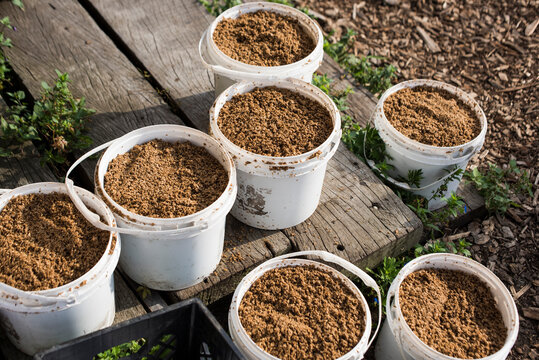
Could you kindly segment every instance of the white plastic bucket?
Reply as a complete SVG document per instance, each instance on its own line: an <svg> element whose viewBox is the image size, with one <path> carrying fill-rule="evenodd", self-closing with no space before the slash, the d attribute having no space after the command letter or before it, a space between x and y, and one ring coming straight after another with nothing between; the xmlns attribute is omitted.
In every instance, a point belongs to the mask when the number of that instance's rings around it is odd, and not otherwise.
<svg viewBox="0 0 539 360"><path fill-rule="evenodd" d="M216 18L202 36L199 45L199 54L204 65L214 73L215 83L215 93L216 97L232 84L243 81L276 80L290 78L296 78L307 82L311 82L313 74L322 63L324 54L323 45L323 35L319 25L303 12L286 5L266 2L252 2L239 5L229 9ZM233 59L222 52L213 41L213 35L218 23L225 18L236 18L242 14L260 11L262 10L289 16L297 20L315 42L316 48L305 58L292 64L270 67L251 65Z"/></svg>
<svg viewBox="0 0 539 360"><path fill-rule="evenodd" d="M119 259L121 248L120 240L116 232L111 232L108 245L103 255L90 271L79 278L65 285L52 289L36 291L22 291L0 282L0 321L8 338L19 349L29 355L111 325L115 315L114 280L113 274ZM49 193L54 192L67 193L64 183L44 182L22 186L3 194L0 198L0 210L12 199L17 196L35 193ZM90 192L77 187L75 190L84 203L96 210L114 230L115 222L113 215L103 202ZM112 239L116 237L116 244L111 254Z"/></svg>
<svg viewBox="0 0 539 360"><path fill-rule="evenodd" d="M337 278L343 280L354 294L360 299L365 311L365 330L358 344L351 351L336 360L351 360L362 359L365 353L375 338L381 323L381 313L382 315L380 289L374 280L366 273L351 263L333 254L323 251L301 251L280 256L267 261L257 267L244 277L236 289L231 302L228 319L229 331L234 342L247 359L256 360L280 360L259 347L249 336L241 323L239 315L239 308L245 294L256 280L260 278L263 274L273 269L292 266L303 266L312 265L329 272ZM377 328L369 341L372 323L369 306L362 293L352 281L334 268L317 261L302 259L291 259L306 256L315 257L326 262L336 264L359 278L369 287L375 290L378 296L379 312Z"/></svg>
<svg viewBox="0 0 539 360"><path fill-rule="evenodd" d="M479 152L484 142L487 129L487 121L484 113L478 104L465 92L451 85L432 80L412 80L403 82L388 89L381 97L375 109L373 116L374 125L386 145L386 153L393 158L387 162L396 168L388 173L395 178L407 178L408 171L421 169L423 173L423 178L420 184L419 188L411 187L400 181L388 178L390 182L406 190L429 199L440 187L443 183L459 169L464 170L473 155ZM383 110L385 100L391 95L404 88L413 88L418 86L425 86L443 89L455 95L473 110L481 123L481 131L479 135L467 143L451 147L439 147L420 143L407 137L395 129L387 119ZM443 197L449 197L452 192L456 191L463 175L461 175L447 183L447 190L443 193ZM428 206L430 210L437 210L446 204L441 198L430 200Z"/></svg>
<svg viewBox="0 0 539 360"><path fill-rule="evenodd" d="M400 309L399 300L399 289L402 282L408 275L418 270L432 268L463 271L474 275L483 281L490 289L501 313L505 324L508 330L505 345L497 352L480 360L500 360L506 358L515 342L518 334L519 324L519 318L517 308L511 295L500 279L484 266L473 260L459 255L451 254L431 254L422 256L411 261L402 269L392 283L388 292L386 303L386 319L377 342L375 351L377 360L398 360L402 359L411 360L415 359L434 360L457 360L459 359L442 354L423 343L413 332L407 324Z"/></svg>
<svg viewBox="0 0 539 360"><path fill-rule="evenodd" d="M71 171L81 162L93 154L106 149L96 166L95 181L96 193L110 206L118 224L118 232L123 234L124 245L120 259L120 265L127 275L137 282L151 289L169 291L187 288L200 282L214 271L220 261L223 249L226 216L234 202L237 190L235 166L227 152L210 136L198 130L178 125L155 125L133 131L117 139L93 149L75 162L66 175L66 183L74 202L87 219L98 228L107 229L105 225L79 201L71 189L73 182L68 178ZM159 139L169 142L188 141L195 145L203 147L223 165L229 176L227 187L221 196L211 205L197 213L182 217L165 219L141 216L127 210L115 202L104 189L104 178L110 162L117 156L127 152L136 145L145 143L154 139Z"/></svg>
<svg viewBox="0 0 539 360"><path fill-rule="evenodd" d="M341 134L341 121L339 112L332 100L319 89L311 84L295 79L249 82L238 83L225 90L216 100L210 110L210 132L232 156L237 168L238 196L231 212L234 217L248 225L263 229L281 229L297 225L311 216L318 206L328 161L335 153L339 145ZM267 87L269 86L288 89L321 103L329 112L333 122L333 131L325 142L316 148L301 155L286 157L274 157L261 155L250 152L232 143L220 130L217 123L219 113L224 104L237 94L244 94L258 87Z"/></svg>

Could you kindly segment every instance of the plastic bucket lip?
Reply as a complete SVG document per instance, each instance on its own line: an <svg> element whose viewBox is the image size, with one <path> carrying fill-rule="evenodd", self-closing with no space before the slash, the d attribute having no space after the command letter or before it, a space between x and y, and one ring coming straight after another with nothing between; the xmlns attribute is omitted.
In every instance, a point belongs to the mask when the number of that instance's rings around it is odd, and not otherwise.
<svg viewBox="0 0 539 360"><path fill-rule="evenodd" d="M256 344L247 333L241 321L239 314L239 308L244 297L254 283L267 272L279 268L284 268L294 266L307 266L312 265L320 269L328 271L337 278L342 280L345 284L360 300L365 312L365 328L361 338L355 346L348 352L335 360L345 360L352 356L357 355L367 344L372 328L370 311L366 300L359 288L348 278L343 274L332 267L318 261L303 259L276 259L267 261L263 265L260 269L260 273L250 278L250 272L238 285L237 289L245 282L251 282L250 286L239 296L238 290L234 293L232 306L234 306L232 310L239 326L238 330L243 339L247 341L252 348L256 348L259 353L273 360L278 360L280 359L268 353Z"/></svg>
<svg viewBox="0 0 539 360"><path fill-rule="evenodd" d="M40 290L27 291L16 288L3 283L2 286L30 294L34 294L50 298L51 303L57 300L64 300L68 298L78 290L82 289L81 293L85 293L87 289L91 289L90 285L81 285L82 281L87 281L100 276L103 271L111 261L117 261L121 246L120 238L117 233L110 232L108 243L105 250L100 258L92 268L78 278L68 283L55 288ZM37 193L41 193L45 194L55 192L59 192L67 195L67 191L63 183L51 182L41 182L24 185L16 188L0 196L0 212L11 199L19 196ZM116 226L116 222L112 213L108 207L98 197L86 190L79 187L75 188L86 201L91 200L91 205L95 207L99 206L98 212L103 214L110 226ZM18 304L20 312L30 309L35 312L37 306L42 307L42 311L46 311L50 304L43 305L39 304L33 306L26 304ZM110 253L114 237L116 240L115 246L112 253ZM23 192L18 194L13 194L14 191Z"/></svg>
<svg viewBox="0 0 539 360"><path fill-rule="evenodd" d="M292 7L277 3L265 2L248 2L232 7L221 14L214 20L210 26L208 34L208 42L219 56L226 58L230 62L237 66L245 67L248 72L255 73L269 69L280 72L309 62L309 58L314 54L320 51L321 46L323 46L323 37L322 32L318 24L313 21L308 15ZM297 20L301 23L303 28L312 36L314 32L316 33L316 38L311 39L314 41L315 47L306 57L293 63L276 66L261 66L245 63L234 59L225 54L213 41L213 34L218 24L225 18L236 18L243 14L260 11L262 10L282 14L286 14L290 16L295 16ZM234 12L238 12L237 16L230 16ZM316 32L312 29L308 25L315 28Z"/></svg>
<svg viewBox="0 0 539 360"><path fill-rule="evenodd" d="M467 93L457 87L440 81L425 79L417 79L402 82L393 86L384 92L379 101L380 107L376 111L381 111L381 117L391 134L395 136L402 143L407 142L411 145L417 148L423 148L426 150L444 151L447 153L458 151L463 148L470 146L480 138L485 136L487 129L487 122L484 112L477 102ZM414 88L419 86L423 86L435 88L440 88L446 90L455 95L472 109L479 120L481 125L481 130L479 134L471 140L464 144L448 147L441 147L425 144L409 138L394 128L387 118L384 112L384 103L387 98L394 93L405 88ZM416 149L410 149L413 151Z"/></svg>
<svg viewBox="0 0 539 360"><path fill-rule="evenodd" d="M235 155L240 154L246 154L254 158L264 164L272 166L288 166L306 162L316 158L316 154L329 147L335 136L340 133L341 121L338 109L334 103L328 96L315 86L309 83L292 78L281 80L249 81L242 81L231 86L220 94L214 102L210 110L210 125L215 124L211 129L214 136L225 143L230 152ZM286 157L276 157L258 154L242 148L235 144L223 134L218 125L218 119L220 111L226 102L229 102L224 99L234 92L234 95L243 94L250 92L257 87L263 88L273 86L291 90L323 105L329 112L333 122L333 130L325 141L320 145L314 149L302 154ZM299 91L298 87L303 89Z"/></svg>
<svg viewBox="0 0 539 360"><path fill-rule="evenodd" d="M221 209L220 205L226 203L230 191L235 189L235 178L236 172L235 165L228 153L217 140L199 130L180 125L173 125L164 124L145 127L132 131L116 139L106 150L101 157L96 168L97 178L99 181L99 188L108 202L116 209L123 213L117 215L123 218L127 217L141 223L140 225L156 225L169 226L174 225L179 221L186 222L195 221L209 213L214 213ZM188 139L193 135L198 136L219 149L222 156L223 161L226 165L219 161L224 168L228 167L228 182L222 194L211 204L205 208L195 213L186 216L173 218L157 218L139 215L126 209L113 200L105 190L104 185L104 181L99 180L99 170L101 161L104 155L115 150L120 150L126 140L135 137L143 136L152 131L162 136L157 135L152 139L159 139L166 141L166 135L175 130L184 132L186 137L181 140L176 140L181 142L186 141L191 142L193 145L205 147L204 145L199 145ZM132 149L132 147L124 152L125 153ZM144 140L145 143L152 140ZM103 180L106 174L106 170L103 176ZM108 170L108 162L106 165ZM218 161L220 160L214 156Z"/></svg>
<svg viewBox="0 0 539 360"><path fill-rule="evenodd" d="M406 335L411 337L415 344L420 344L435 354L437 358L448 360L465 360L460 358L451 357L435 350L426 344L414 333L405 320L400 308L399 295L400 286L402 282L407 276L416 271L423 269L444 269L444 266L429 266L432 261L442 258L456 260L453 264L459 263L459 269L456 271L462 271L474 275L487 285L493 293L490 281L494 282L498 290L503 293L503 298L512 300L508 304L508 308L516 320L513 328L506 323L507 331L506 340L503 346L497 352L485 357L472 360L488 360L499 359L506 351L509 352L515 342L518 335L519 329L518 311L511 295L501 280L485 266L471 259L459 255L447 253L437 253L433 254L424 255L411 261L403 267L395 279L396 288L394 296L394 306L396 314L395 318L399 324L403 324ZM501 305L497 298L495 298L496 304ZM390 306L389 302L386 306L388 310ZM404 319L400 322L398 319ZM428 265L422 267L423 264ZM392 327L392 333L394 334Z"/></svg>

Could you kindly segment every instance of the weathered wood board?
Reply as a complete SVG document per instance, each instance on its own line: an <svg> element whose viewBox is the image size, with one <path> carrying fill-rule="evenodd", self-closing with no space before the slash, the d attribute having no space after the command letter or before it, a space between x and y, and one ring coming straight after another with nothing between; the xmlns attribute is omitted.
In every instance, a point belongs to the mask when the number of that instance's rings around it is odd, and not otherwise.
<svg viewBox="0 0 539 360"><path fill-rule="evenodd" d="M360 162L342 145L329 165L320 206L315 214L306 223L284 231L292 243L294 250L313 249L328 249L354 262L372 265L379 262L385 254L392 254L417 242L421 235L422 224L413 213ZM187 120L201 130L206 130L208 123L208 111L213 99L212 75L207 72L198 57L198 43L201 36L213 19L202 6L193 1L168 0L160 1L158 5L150 1L129 1L83 0L90 5L133 53L136 58L168 93ZM208 301L216 300L216 296L203 294L199 291L208 288L210 284L203 284L187 291L176 293L178 299L197 294ZM358 103L356 113L362 116L370 115L371 98L364 94L364 100ZM214 276L217 281L223 275L228 278L230 269L222 265ZM333 222L326 222L329 216L333 218ZM338 240L330 238L332 232ZM238 282L235 276L231 283Z"/></svg>

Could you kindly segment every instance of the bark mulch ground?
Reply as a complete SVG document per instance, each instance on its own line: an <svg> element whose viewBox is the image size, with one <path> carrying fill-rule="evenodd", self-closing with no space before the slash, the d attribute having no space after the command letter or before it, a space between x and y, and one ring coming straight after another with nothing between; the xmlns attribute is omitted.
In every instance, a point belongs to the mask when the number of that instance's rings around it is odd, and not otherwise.
<svg viewBox="0 0 539 360"><path fill-rule="evenodd" d="M357 56L375 55L384 57L384 61L398 67L398 81L419 78L430 78L453 84L472 94L485 111L489 125L486 141L481 153L471 162L471 166L486 167L489 162L504 168L510 159L515 159L521 168L528 170L533 187L533 197L515 199L521 207L514 208L504 217L495 215L474 221L465 228L453 230L457 233L469 233L468 240L473 243L472 250L473 257L494 271L504 282L513 294L520 314L520 335L509 359L539 359L539 256L537 248L539 233L539 150L539 67L538 63L539 55L539 0L416 0L297 0L297 5L306 6L318 15L319 21L326 33L335 30L334 36L337 40L350 27L358 33L353 49Z"/></svg>

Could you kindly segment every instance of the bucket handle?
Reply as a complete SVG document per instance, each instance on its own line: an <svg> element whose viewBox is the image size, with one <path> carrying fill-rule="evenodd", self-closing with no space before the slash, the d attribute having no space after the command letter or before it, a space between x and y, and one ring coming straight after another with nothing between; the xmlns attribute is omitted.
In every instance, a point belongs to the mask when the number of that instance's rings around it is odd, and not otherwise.
<svg viewBox="0 0 539 360"><path fill-rule="evenodd" d="M193 222L193 225L186 227L169 230L161 230L161 227L155 226L151 229L142 229L113 227L101 222L101 219L99 215L89 210L88 208L77 194L74 188L74 181L68 178L72 171L81 163L89 157L109 147L115 140L112 140L97 147L89 151L78 159L68 170L65 177L65 183L67 190L69 196L77 208L86 219L95 227L102 230L124 234L135 235L141 235L148 232L154 232L158 231L162 236L178 235L208 229L208 221Z"/></svg>
<svg viewBox="0 0 539 360"><path fill-rule="evenodd" d="M273 258L272 260L276 260L306 256L314 256L324 261L336 264L353 274L357 276L369 287L375 290L378 298L378 323L375 331L368 343L367 347L368 349L375 339L381 325L382 315L382 299L380 289L378 285L374 279L362 270L348 261L338 256L328 252L319 250L308 250L306 251L302 251L290 253Z"/></svg>
<svg viewBox="0 0 539 360"><path fill-rule="evenodd" d="M220 65L209 64L204 58L203 54L203 47L208 48L203 44L206 39L208 35L209 28L206 29L201 38L198 46L200 58L204 66L209 70L213 72L217 72L236 79L245 77L245 73L239 71L226 68ZM263 80L276 81L280 79L276 76L270 76L257 73L248 73L248 77L255 79Z"/></svg>
<svg viewBox="0 0 539 360"><path fill-rule="evenodd" d="M342 129L339 129L335 134L333 139L332 140L330 145L330 149L325 153L321 155L319 159L322 160L329 156L331 157L336 151L340 142L340 141L342 134Z"/></svg>

